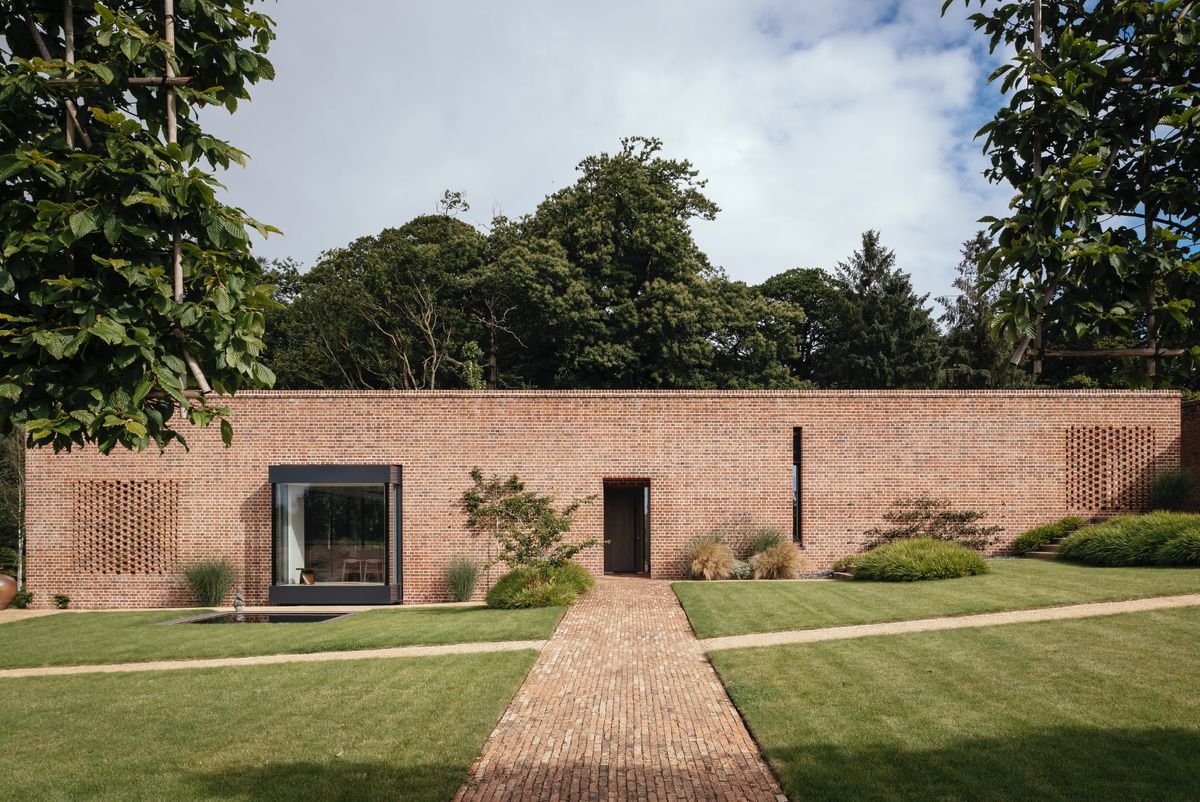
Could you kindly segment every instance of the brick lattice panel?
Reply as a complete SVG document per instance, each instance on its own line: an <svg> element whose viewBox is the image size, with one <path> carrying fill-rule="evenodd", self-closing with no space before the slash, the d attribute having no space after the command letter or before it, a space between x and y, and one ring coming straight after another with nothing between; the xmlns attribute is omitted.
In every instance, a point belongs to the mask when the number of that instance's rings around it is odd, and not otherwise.
<svg viewBox="0 0 1200 802"><path fill-rule="evenodd" d="M1068 428L1066 438L1067 506L1072 511L1092 513L1107 513L1143 509L1147 505L1149 482L1157 452L1154 427L1146 426L1073 426Z"/></svg>
<svg viewBox="0 0 1200 802"><path fill-rule="evenodd" d="M133 481L82 481L75 485L75 550L80 571L98 574L162 574L175 570L179 548L179 482L172 480L137 480Z"/></svg>

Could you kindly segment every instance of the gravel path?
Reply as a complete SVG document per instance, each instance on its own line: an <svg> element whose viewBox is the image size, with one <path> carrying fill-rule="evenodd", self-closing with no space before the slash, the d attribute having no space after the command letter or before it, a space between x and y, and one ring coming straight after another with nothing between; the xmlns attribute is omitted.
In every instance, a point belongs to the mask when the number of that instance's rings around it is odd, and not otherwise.
<svg viewBox="0 0 1200 802"><path fill-rule="evenodd" d="M784 631L717 637L700 641L701 647L706 652L719 650L805 643L917 632L1032 622L1061 620L1200 605L1200 594L1183 595L1010 611L819 629Z"/></svg>

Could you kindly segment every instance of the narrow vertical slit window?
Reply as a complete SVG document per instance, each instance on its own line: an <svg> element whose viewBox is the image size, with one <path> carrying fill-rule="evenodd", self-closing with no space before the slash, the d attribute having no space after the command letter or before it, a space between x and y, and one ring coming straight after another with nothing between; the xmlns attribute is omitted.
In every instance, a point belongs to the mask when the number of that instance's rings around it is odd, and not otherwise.
<svg viewBox="0 0 1200 802"><path fill-rule="evenodd" d="M793 429L792 446L793 457L792 472L792 504L793 508L792 525L792 533L793 541L803 547L801 480L802 456L802 429L798 427Z"/></svg>

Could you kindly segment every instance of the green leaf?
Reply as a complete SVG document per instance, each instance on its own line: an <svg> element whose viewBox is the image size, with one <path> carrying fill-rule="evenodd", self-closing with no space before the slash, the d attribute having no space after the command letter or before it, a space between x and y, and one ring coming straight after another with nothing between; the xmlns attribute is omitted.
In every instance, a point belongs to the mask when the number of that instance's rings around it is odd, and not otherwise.
<svg viewBox="0 0 1200 802"><path fill-rule="evenodd" d="M69 226L71 231L77 239L81 238L98 229L97 228L96 216L92 210L84 210L71 215L69 219Z"/></svg>
<svg viewBox="0 0 1200 802"><path fill-rule="evenodd" d="M89 333L93 334L111 345L116 345L122 343L126 338L126 332L124 326L118 322L108 317L99 317L96 322L88 328Z"/></svg>
<svg viewBox="0 0 1200 802"><path fill-rule="evenodd" d="M223 444L227 447L231 445L233 440L233 428L229 420L223 417L220 422L220 431Z"/></svg>

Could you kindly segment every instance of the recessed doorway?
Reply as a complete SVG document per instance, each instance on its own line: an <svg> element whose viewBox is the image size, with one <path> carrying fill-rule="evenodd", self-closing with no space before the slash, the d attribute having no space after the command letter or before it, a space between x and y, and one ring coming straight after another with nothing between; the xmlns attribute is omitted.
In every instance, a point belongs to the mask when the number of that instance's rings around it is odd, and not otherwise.
<svg viewBox="0 0 1200 802"><path fill-rule="evenodd" d="M647 480L607 480L604 487L604 573L650 573L649 549L649 520L650 486Z"/></svg>

